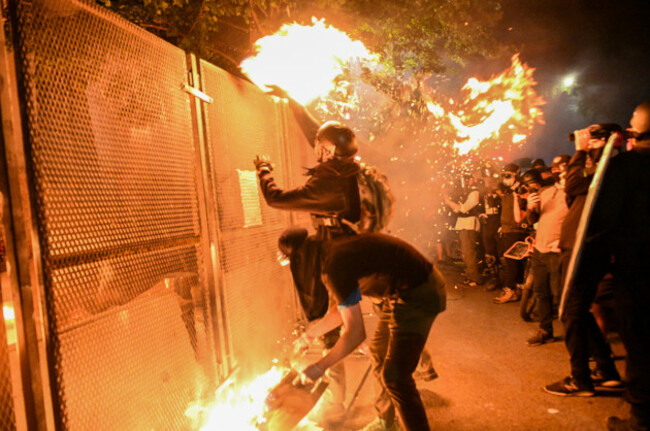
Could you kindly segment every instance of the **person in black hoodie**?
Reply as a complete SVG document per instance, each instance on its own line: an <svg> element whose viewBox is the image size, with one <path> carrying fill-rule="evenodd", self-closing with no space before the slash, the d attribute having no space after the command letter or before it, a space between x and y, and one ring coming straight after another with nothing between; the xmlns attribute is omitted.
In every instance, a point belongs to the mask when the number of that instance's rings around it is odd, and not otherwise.
<svg viewBox="0 0 650 431"><path fill-rule="evenodd" d="M583 254L582 265L590 270L581 272L580 276L575 277L565 300L564 312L561 319L565 329L565 343L570 356L571 375L562 380L545 386L543 390L554 395L567 396L594 396L594 384L600 389L609 389L621 387L622 382L611 355L611 349L600 330L590 309L596 296L599 283L610 270L610 257L601 250L594 249ZM591 131L599 126L591 126L575 132L576 153L568 163L565 186L566 199L569 210L562 224L559 246L561 250L560 260L561 284L564 286L578 227L596 165L605 143L605 138L591 139ZM589 365L590 355L596 363L596 369L592 371Z"/></svg>
<svg viewBox="0 0 650 431"><path fill-rule="evenodd" d="M650 303L650 273L647 254L650 247L650 99L636 108L630 121L631 150L618 155L612 159L605 173L601 190L595 203L585 242L585 251L602 250L613 257L614 293L619 325L618 329L627 352L626 361L627 389L624 397L631 407L630 419L608 418L607 425L609 430L623 430L646 431L650 429L650 315L647 308ZM582 261L578 267L578 274L593 268L584 268Z"/></svg>
<svg viewBox="0 0 650 431"><path fill-rule="evenodd" d="M304 185L290 190L282 189L275 180L271 160L258 156L254 160L261 191L268 205L276 209L310 212L316 234L307 237L299 257L292 258L292 274L301 305L308 321L320 318L327 312L330 302L327 291L321 280L320 267L321 248L325 242L332 239L357 234L351 227L361 219L361 202L358 182L359 164L353 160L358 148L354 131L338 122L329 121L318 127L317 121L300 105L292 99L288 98L290 106L305 136L317 155L318 164L307 171L308 178ZM323 414L317 416L327 417L330 422L335 422L344 415L343 403L345 392L345 371L342 363L330 370L330 378L333 382L328 391L327 404L323 403ZM330 349L338 339L340 330L335 329L323 337L324 348ZM280 89L276 89L276 94L287 97Z"/></svg>

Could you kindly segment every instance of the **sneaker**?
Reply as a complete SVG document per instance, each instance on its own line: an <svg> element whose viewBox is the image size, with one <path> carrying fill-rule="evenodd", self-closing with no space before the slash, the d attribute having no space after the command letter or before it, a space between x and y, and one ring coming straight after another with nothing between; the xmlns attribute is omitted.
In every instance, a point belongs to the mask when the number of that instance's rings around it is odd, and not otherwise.
<svg viewBox="0 0 650 431"><path fill-rule="evenodd" d="M539 329L536 335L527 340L527 345L531 347L539 346L544 344L547 342L552 342L555 340L552 334L544 330Z"/></svg>
<svg viewBox="0 0 650 431"><path fill-rule="evenodd" d="M546 386L544 387L544 391L550 394L561 396L569 396L590 397L595 395L593 387L587 384L581 383L572 377L570 376L562 380Z"/></svg>
<svg viewBox="0 0 650 431"><path fill-rule="evenodd" d="M478 283L469 279L466 279L462 281L462 284L465 286L475 288L481 285Z"/></svg>
<svg viewBox="0 0 650 431"><path fill-rule="evenodd" d="M378 417L374 421L365 426L361 431L399 431L399 427L397 421L394 421L391 425L387 425L386 421Z"/></svg>
<svg viewBox="0 0 650 431"><path fill-rule="evenodd" d="M426 381L431 381L439 377L438 373L437 373L433 367L431 367L423 371L415 371L412 376L416 379Z"/></svg>
<svg viewBox="0 0 650 431"><path fill-rule="evenodd" d="M621 380L620 376L617 371L616 374L611 374L605 373L598 369L594 369L591 374L591 378L596 389L604 391L613 390L613 391L620 390L624 389L625 385Z"/></svg>
<svg viewBox="0 0 650 431"><path fill-rule="evenodd" d="M494 302L500 304L502 304L515 301L518 299L515 290L507 287L504 287L500 296L494 298Z"/></svg>

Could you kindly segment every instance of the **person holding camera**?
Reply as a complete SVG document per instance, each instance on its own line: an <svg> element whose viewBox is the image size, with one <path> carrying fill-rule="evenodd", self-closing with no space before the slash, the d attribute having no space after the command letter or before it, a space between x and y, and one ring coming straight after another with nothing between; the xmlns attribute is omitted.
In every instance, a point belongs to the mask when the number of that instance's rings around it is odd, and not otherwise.
<svg viewBox="0 0 650 431"><path fill-rule="evenodd" d="M596 388L603 390L610 390L622 387L622 382L611 355L611 349L600 330L590 309L597 294L599 283L610 270L610 257L601 250L594 249L582 255L582 265L586 270L574 278L572 286L566 295L562 320L565 330L565 343L570 356L571 375L562 380L545 386L544 390L550 394L564 396L594 396ZM588 128L575 131L574 136L576 152L567 165L565 189L569 209L562 224L559 245L561 252L561 283L565 282L578 227L590 184L609 132L598 125L593 125ZM593 372L588 364L591 356L597 364Z"/></svg>
<svg viewBox="0 0 650 431"><path fill-rule="evenodd" d="M479 260L478 254L480 225L478 215L481 213L480 196L474 176L471 173L467 172L462 174L461 179L461 194L457 202L453 200L446 193L444 199L445 203L453 212L457 214L455 229L458 233L462 253L462 257L466 266L467 280L463 283L469 286L474 287L481 285L483 281L480 273L478 264Z"/></svg>
<svg viewBox="0 0 650 431"><path fill-rule="evenodd" d="M518 195L517 191L521 185L519 176L520 168L517 164L511 163L506 165L500 175L503 194L501 200L501 229L499 241L499 254L503 260L502 294L494 299L494 303L502 304L519 300L516 291L517 284L522 282L524 271L524 261L513 259L503 256L506 251L516 242L525 240L527 233L526 229L521 222L515 219L515 212L519 213L522 209L522 201Z"/></svg>
<svg viewBox="0 0 650 431"><path fill-rule="evenodd" d="M560 251L558 247L561 224L568 211L562 181L556 181L553 185L543 186L544 180L539 171L532 169L523 175L522 181L528 190L526 217L527 221L531 226L537 223L536 236L531 261L531 269L533 276L533 287L538 303L538 312L540 319L539 329L536 335L526 341L528 346L538 346L554 340L553 325L553 299L559 295L560 289ZM555 158L553 162L553 167L561 171L561 165L566 166L569 156L563 155Z"/></svg>
<svg viewBox="0 0 650 431"><path fill-rule="evenodd" d="M613 417L607 419L608 430L650 430L650 315L647 308L650 303L650 270L647 258L650 242L650 99L637 106L633 113L627 133L632 150L614 156L605 172L600 192L596 198L584 245L584 255L600 253L613 257L614 293L619 322L618 329L627 352L626 363L627 389L624 397L631 407L629 419ZM581 260L578 267L577 276L595 269Z"/></svg>

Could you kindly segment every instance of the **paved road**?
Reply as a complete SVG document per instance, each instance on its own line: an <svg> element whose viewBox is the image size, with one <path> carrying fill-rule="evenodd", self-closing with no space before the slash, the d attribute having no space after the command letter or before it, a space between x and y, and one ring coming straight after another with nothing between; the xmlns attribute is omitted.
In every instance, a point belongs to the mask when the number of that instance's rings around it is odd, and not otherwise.
<svg viewBox="0 0 650 431"><path fill-rule="evenodd" d="M448 269L445 273L449 286L448 310L440 315L434 324L427 344L440 377L430 382L418 382L431 427L440 430L560 430L605 431L604 420L611 415L627 417L629 409L620 396L602 394L589 398L552 396L542 391L544 385L560 379L569 374L568 354L562 341L537 347L528 347L524 341L536 332L538 323L522 321L519 315L519 303L496 305L491 301L497 292L487 292L474 288L455 287L453 280L458 279L458 273ZM372 398L372 380L365 386L346 423L332 430L347 430L358 429L373 419ZM622 357L624 351L619 341L612 339L614 353ZM349 367L351 373L358 377L363 367ZM555 321L556 335L562 335L561 325ZM623 376L624 360L619 359L617 365Z"/></svg>

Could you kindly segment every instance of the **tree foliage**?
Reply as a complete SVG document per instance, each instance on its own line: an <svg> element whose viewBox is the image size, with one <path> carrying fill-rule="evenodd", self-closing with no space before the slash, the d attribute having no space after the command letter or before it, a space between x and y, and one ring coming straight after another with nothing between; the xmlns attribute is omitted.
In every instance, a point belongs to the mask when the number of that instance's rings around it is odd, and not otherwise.
<svg viewBox="0 0 650 431"><path fill-rule="evenodd" d="M386 65L385 72L392 76L423 76L433 73L441 73L475 56L490 56L499 51L500 46L490 33L501 17L501 0L299 0L95 0L100 4L172 43L231 72L239 74L238 65L242 60L253 53L253 43L259 38L275 32L283 24L288 22L309 23L312 16L325 18L327 22L363 41L369 49L380 54Z"/></svg>

